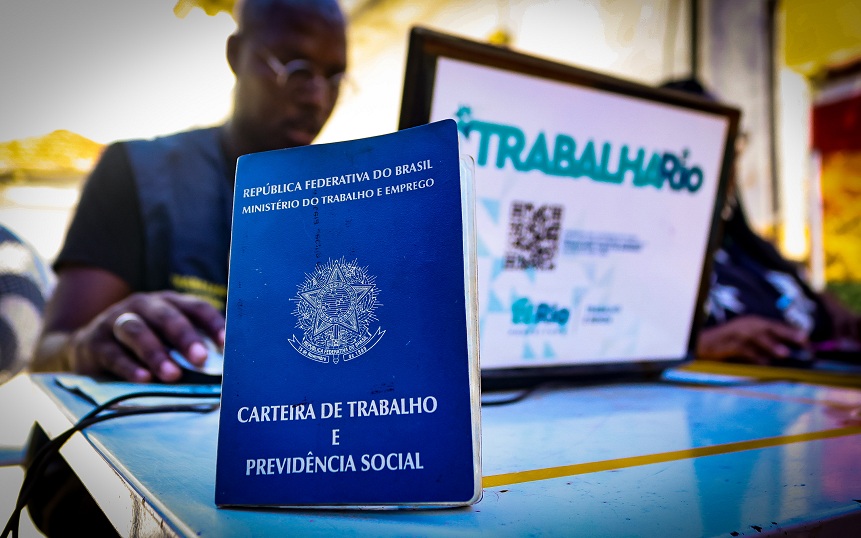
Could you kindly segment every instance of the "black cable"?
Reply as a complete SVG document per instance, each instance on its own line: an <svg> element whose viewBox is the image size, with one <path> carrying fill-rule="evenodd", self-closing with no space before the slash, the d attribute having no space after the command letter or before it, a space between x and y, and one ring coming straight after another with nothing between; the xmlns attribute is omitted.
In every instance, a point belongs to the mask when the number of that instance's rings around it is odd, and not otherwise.
<svg viewBox="0 0 861 538"><path fill-rule="evenodd" d="M1 536L5 537L11 529L13 537L17 537L17 531L21 513L24 507L28 504L42 473L50 462L50 457L56 454L69 438L76 433L94 424L115 418L127 416L171 412L207 412L213 409L212 405L207 406L182 404L184 405L167 405L144 408L118 410L106 415L92 416L92 413L82 419L74 426L58 436L39 450L27 472L19 494L15 509ZM173 394L169 396L177 396Z"/></svg>
<svg viewBox="0 0 861 538"><path fill-rule="evenodd" d="M116 404L127 400L146 397L161 398L189 398L197 399L220 398L220 393L206 394L165 392L161 391L144 391L122 395L109 400L93 409L82 417L75 425L58 435L39 450L28 467L17 498L15 508L0 536L4 538L11 533L12 538L17 538L20 519L23 508L28 504L38 482L38 478L44 471L53 455L57 454L62 446L76 433L94 424L108 420L128 416L172 412L195 412L202 413L212 411L218 404L178 404L128 409L115 409L109 414L99 414L107 410L111 410Z"/></svg>
<svg viewBox="0 0 861 538"><path fill-rule="evenodd" d="M180 405L166 405L141 408L116 410L110 414L87 417L83 418L74 426L61 434L40 449L34 458L26 474L21 490L24 494L22 507L26 505L30 498L33 488L32 484L36 481L50 461L49 458L59 450L72 435L94 424L110 419L126 416L172 412L207 412L212 410L212 406L191 405L187 404Z"/></svg>
<svg viewBox="0 0 861 538"><path fill-rule="evenodd" d="M545 383L540 383L533 386L518 390L517 393L507 398L497 400L493 399L486 400L482 397L481 404L482 407L506 405L512 404L523 400L536 391L537 389L546 385ZM482 396L488 396L492 393L486 393ZM506 393L510 391L502 391Z"/></svg>
<svg viewBox="0 0 861 538"><path fill-rule="evenodd" d="M152 397L205 398L219 397L219 394L204 395L185 393L175 393L158 391L144 391L120 395L96 407L82 417L73 427L59 435L39 450L30 464L22 486L22 491L27 484L28 478L33 470L33 476L37 477L41 474L44 463L53 452L57 452L74 433L103 420L93 420L100 413L111 408L122 401L139 398ZM171 410L163 406L147 408L139 408L131 411L141 411L136 414L145 414L154 412L166 412ZM126 413L118 414L116 410L112 415L102 415L108 418L116 416L128 416L137 413ZM194 411L196 406L183 406L176 411ZM158 409L155 411L147 410Z"/></svg>

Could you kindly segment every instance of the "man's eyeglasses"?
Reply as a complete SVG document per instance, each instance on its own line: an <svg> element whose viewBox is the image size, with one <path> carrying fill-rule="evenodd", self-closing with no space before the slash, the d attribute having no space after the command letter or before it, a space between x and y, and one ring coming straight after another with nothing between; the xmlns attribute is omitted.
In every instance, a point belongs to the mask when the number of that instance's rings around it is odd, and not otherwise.
<svg viewBox="0 0 861 538"><path fill-rule="evenodd" d="M347 81L347 72L340 72L328 76L321 72L315 64L305 59L299 58L283 63L270 51L265 48L259 48L259 53L274 74L277 85L283 88L294 90L307 87L312 81L316 81L318 77L325 81L327 88L334 93L338 92Z"/></svg>

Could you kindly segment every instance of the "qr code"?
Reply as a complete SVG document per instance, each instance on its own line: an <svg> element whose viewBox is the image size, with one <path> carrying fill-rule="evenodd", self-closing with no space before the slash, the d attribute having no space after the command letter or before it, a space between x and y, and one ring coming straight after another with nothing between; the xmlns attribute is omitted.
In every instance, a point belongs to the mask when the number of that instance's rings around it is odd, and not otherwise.
<svg viewBox="0 0 861 538"><path fill-rule="evenodd" d="M532 268L542 270L551 270L555 268L555 261L559 248L559 243L563 211L563 205L538 205L528 202L514 201L511 206L508 247L505 257L505 269L521 270Z"/></svg>

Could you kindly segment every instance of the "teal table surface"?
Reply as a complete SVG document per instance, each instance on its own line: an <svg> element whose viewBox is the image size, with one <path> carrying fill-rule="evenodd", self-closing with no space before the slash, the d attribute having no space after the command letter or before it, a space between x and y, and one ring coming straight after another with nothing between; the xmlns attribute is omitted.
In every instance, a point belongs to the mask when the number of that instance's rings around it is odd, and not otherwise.
<svg viewBox="0 0 861 538"><path fill-rule="evenodd" d="M94 425L84 434L101 459L75 467L80 476L100 473L98 461L124 480L131 492L165 533L192 536L528 536L757 536L793 533L836 535L861 527L861 390L788 382L759 382L700 376L688 380L682 375L655 382L574 386L546 384L514 403L482 406L482 459L484 492L482 500L469 508L376 510L223 509L213 505L218 411L202 415L181 413L127 417ZM92 408L92 402L57 384L54 375L32 375L33 391L52 402L71 423ZM107 385L107 392L132 390L129 385Z"/></svg>

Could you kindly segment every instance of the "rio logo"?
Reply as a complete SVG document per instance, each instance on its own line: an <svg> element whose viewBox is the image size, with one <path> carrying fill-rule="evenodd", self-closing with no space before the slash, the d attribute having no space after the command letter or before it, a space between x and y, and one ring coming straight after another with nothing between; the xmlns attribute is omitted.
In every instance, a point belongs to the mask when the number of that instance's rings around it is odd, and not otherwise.
<svg viewBox="0 0 861 538"><path fill-rule="evenodd" d="M540 323L554 323L562 327L566 325L570 318L570 311L566 308L559 308L554 304L540 303L536 306L527 298L521 298L512 303L512 323L517 324L536 325Z"/></svg>

